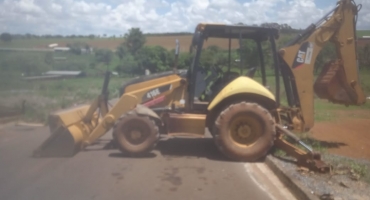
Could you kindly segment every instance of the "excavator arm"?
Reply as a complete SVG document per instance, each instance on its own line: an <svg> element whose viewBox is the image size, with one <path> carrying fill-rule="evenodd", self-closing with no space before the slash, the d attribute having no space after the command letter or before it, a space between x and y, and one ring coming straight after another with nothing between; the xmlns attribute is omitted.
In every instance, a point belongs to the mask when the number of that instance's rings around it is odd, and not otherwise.
<svg viewBox="0 0 370 200"><path fill-rule="evenodd" d="M300 132L307 131L313 127L314 123L314 93L321 99L326 99L333 103L347 105L362 105L366 100L363 91L360 85L357 61L356 40L356 27L357 17L360 6L357 6L353 0L340 0L335 8L315 24L310 25L307 29L284 47L279 50L282 74L284 78L285 88L287 92L289 106L295 110L296 115L293 123L296 131ZM328 62L322 69L314 84L314 67L316 59L323 47L330 43L335 45L337 59Z"/></svg>

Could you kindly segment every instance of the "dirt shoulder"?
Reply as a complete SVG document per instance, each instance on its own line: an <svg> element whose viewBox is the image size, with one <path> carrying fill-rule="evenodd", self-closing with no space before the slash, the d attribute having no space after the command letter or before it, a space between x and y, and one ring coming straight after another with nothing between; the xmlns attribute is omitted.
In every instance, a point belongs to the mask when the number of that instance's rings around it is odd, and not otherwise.
<svg viewBox="0 0 370 200"><path fill-rule="evenodd" d="M317 122L314 127L311 131L309 135L313 138L321 142L326 149L329 153L353 158L364 159L370 160L370 110L356 110L354 111L334 111L337 119L333 121Z"/></svg>
<svg viewBox="0 0 370 200"><path fill-rule="evenodd" d="M315 149L319 149L322 155L322 159L333 167L332 173L324 174L315 173L302 168L297 167L293 159L282 154L275 153L271 160L289 179L294 180L299 188L303 191L320 199L370 200L370 110L334 110L329 113L335 117L335 119L327 121L316 122L314 128L306 136Z"/></svg>
<svg viewBox="0 0 370 200"><path fill-rule="evenodd" d="M300 198L303 199L311 199L336 200L370 200L370 186L368 182L356 178L357 174L350 167L346 166L347 164L342 162L345 160L349 162L353 161L341 156L331 155L324 155L323 159L327 162L335 164L334 169L333 172L326 174L314 173L298 167L289 158L283 157L270 157L271 162L287 177L292 181L289 182L294 182L294 187L290 187L294 193L304 193L306 198ZM357 161L370 167L370 162L365 160L357 160ZM336 161L343 164L336 164Z"/></svg>

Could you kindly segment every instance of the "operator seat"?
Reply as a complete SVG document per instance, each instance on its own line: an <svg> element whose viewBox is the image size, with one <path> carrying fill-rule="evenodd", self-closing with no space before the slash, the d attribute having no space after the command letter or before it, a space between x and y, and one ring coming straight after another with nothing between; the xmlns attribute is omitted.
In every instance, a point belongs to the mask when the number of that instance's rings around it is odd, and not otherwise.
<svg viewBox="0 0 370 200"><path fill-rule="evenodd" d="M210 101L221 91L223 87L234 80L240 76L241 75L237 72L225 72L223 78L218 79L213 82L209 82L209 79L206 84L196 88L197 92L196 94L198 95L203 94L203 98L197 98L197 100L209 102L207 101ZM254 77L256 70L257 72L257 67L252 67L246 72L245 76L252 78ZM210 89L207 93L206 89L205 87L209 84L211 84L209 88ZM211 79L215 78L215 74L212 75L210 79ZM199 74L202 79L205 77Z"/></svg>

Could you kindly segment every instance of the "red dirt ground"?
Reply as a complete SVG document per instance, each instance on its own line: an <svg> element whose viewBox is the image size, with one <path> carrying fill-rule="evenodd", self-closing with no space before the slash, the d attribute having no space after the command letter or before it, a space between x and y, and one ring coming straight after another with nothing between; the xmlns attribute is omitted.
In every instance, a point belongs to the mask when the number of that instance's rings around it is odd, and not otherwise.
<svg viewBox="0 0 370 200"><path fill-rule="evenodd" d="M370 111L366 110L362 111L337 111L338 120L327 122L316 122L315 125L311 131L311 136L315 139L321 141L323 147L327 147L328 152L335 154L354 158L365 159L370 160Z"/></svg>

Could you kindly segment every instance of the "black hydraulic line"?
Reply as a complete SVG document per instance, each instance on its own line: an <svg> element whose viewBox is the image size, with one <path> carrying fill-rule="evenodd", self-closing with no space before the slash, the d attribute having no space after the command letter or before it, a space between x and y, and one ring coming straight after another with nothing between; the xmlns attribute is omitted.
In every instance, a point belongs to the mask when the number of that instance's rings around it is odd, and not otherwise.
<svg viewBox="0 0 370 200"><path fill-rule="evenodd" d="M197 47L196 53L192 64L192 68L190 80L189 86L190 84L189 93L189 100L190 110L193 110L194 97L195 93L195 89L196 85L195 86L197 71L198 73L200 55L203 47L203 36L201 35L198 42Z"/></svg>
<svg viewBox="0 0 370 200"><path fill-rule="evenodd" d="M282 76L284 83L286 95L287 95L288 104L291 108L294 104L295 106L295 100L292 91L292 85L291 74L289 70L289 68L285 62L281 62L282 65L280 66L281 68Z"/></svg>
<svg viewBox="0 0 370 200"><path fill-rule="evenodd" d="M357 67L359 66L358 62L358 57L357 53L358 45L357 41L358 39L357 34L357 30L356 26L357 28L358 13L362 8L362 4L357 5L355 1L353 0L351 0L352 4L357 8L357 13L356 13L354 18L353 21L354 21L353 26L354 33L356 42L355 41L355 45L356 59Z"/></svg>
<svg viewBox="0 0 370 200"><path fill-rule="evenodd" d="M276 46L275 40L273 35L271 33L270 38L270 40L272 51L274 63L275 73L276 88L276 92L275 97L276 95L276 100L277 106L280 106L280 77L279 79L280 66L279 62L278 57Z"/></svg>
<svg viewBox="0 0 370 200"><path fill-rule="evenodd" d="M111 73L110 71L106 71L103 85L101 94L104 95L106 95L108 91L108 87L110 79Z"/></svg>
<svg viewBox="0 0 370 200"><path fill-rule="evenodd" d="M239 36L239 46L240 50L239 54L240 58L240 73L242 76L242 70L244 62L243 61L243 55L242 57L243 53L243 49L242 38L242 34L240 31Z"/></svg>
<svg viewBox="0 0 370 200"><path fill-rule="evenodd" d="M283 133L288 136L296 142L300 144L307 150L311 153L313 153L313 151L312 147L311 147L303 142L302 140L293 133L286 129L281 126L282 125L277 124L276 127L277 129Z"/></svg>
<svg viewBox="0 0 370 200"><path fill-rule="evenodd" d="M230 73L231 67L231 37L229 37L229 44L228 59L228 73Z"/></svg>
<svg viewBox="0 0 370 200"><path fill-rule="evenodd" d="M257 41L257 45L260 59L261 70L262 78L263 85L266 86L266 77L265 66L264 57L262 49L261 41Z"/></svg>
<svg viewBox="0 0 370 200"><path fill-rule="evenodd" d="M285 46L291 46L295 44L301 40L301 39L306 37L312 34L312 32L314 32L316 28L316 25L312 24L310 26L305 29L302 33L297 35L294 39L287 43Z"/></svg>
<svg viewBox="0 0 370 200"><path fill-rule="evenodd" d="M304 38L305 38L312 34L321 23L331 14L337 9L338 5L330 11L324 16L320 19L314 24L309 25L302 33L297 35L294 39L287 43L285 46L290 46L295 44Z"/></svg>

